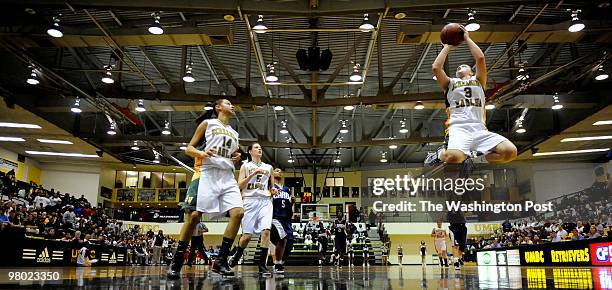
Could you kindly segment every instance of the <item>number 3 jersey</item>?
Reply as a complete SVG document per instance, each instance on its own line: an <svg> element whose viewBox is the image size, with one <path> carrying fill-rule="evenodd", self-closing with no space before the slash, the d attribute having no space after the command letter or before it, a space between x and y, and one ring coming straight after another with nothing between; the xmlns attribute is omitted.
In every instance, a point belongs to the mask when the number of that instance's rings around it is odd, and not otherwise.
<svg viewBox="0 0 612 290"><path fill-rule="evenodd" d="M451 78L446 93L446 111L448 118L446 122L447 128L454 125L463 124L472 124L485 125L485 93L482 86L475 76L473 76L468 79L464 80L457 78Z"/></svg>
<svg viewBox="0 0 612 290"><path fill-rule="evenodd" d="M247 177L253 172L258 169L262 169L262 172L252 177L248 182L245 189L243 191L243 197L270 197L269 185L271 174L273 169L271 165L261 162L262 163L257 163L250 161L242 165L245 169Z"/></svg>
<svg viewBox="0 0 612 290"><path fill-rule="evenodd" d="M202 163L204 168L210 167L222 169L234 170L234 164L231 158L231 154L238 149L238 141L239 135L231 126L227 126L217 119L209 119L207 122L207 128L205 134L206 145L204 150L207 151L211 149L217 150L214 156L204 159Z"/></svg>

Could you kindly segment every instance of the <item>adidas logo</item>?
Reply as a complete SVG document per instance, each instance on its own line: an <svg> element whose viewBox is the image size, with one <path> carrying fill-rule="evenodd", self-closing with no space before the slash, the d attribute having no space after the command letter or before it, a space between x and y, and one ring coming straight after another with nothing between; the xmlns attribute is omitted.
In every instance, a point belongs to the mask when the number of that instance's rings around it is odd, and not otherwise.
<svg viewBox="0 0 612 290"><path fill-rule="evenodd" d="M116 257L114 252L113 251L111 258L110 256L109 264L116 264L117 262Z"/></svg>
<svg viewBox="0 0 612 290"><path fill-rule="evenodd" d="M45 247L44 249L38 257L37 260L36 258L37 263L50 263L51 261L51 259L49 255L48 249Z"/></svg>

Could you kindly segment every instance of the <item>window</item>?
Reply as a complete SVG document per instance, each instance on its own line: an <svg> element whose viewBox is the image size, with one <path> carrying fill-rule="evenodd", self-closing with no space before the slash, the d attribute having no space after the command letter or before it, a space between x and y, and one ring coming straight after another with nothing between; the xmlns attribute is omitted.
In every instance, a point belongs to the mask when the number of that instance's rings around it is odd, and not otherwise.
<svg viewBox="0 0 612 290"><path fill-rule="evenodd" d="M187 188L188 184L187 183L187 177L185 173L176 173L175 180L175 187L178 188Z"/></svg>
<svg viewBox="0 0 612 290"><path fill-rule="evenodd" d="M139 182L138 187L141 188L150 188L151 186L151 172L140 172L139 175Z"/></svg>
<svg viewBox="0 0 612 290"><path fill-rule="evenodd" d="M161 188L162 186L162 179L163 173L161 172L152 172L151 184L150 188Z"/></svg>
<svg viewBox="0 0 612 290"><path fill-rule="evenodd" d="M325 186L332 187L340 187L344 186L344 178L342 177L333 177L331 178L326 178L325 182Z"/></svg>
<svg viewBox="0 0 612 290"><path fill-rule="evenodd" d="M175 185L175 173L164 173L163 176L163 181L162 188L173 188Z"/></svg>
<svg viewBox="0 0 612 290"><path fill-rule="evenodd" d="M128 188L132 188L137 187L138 181L138 172L136 171L126 171L126 176L125 187Z"/></svg>
<svg viewBox="0 0 612 290"><path fill-rule="evenodd" d="M115 186L115 188L124 188L125 181L126 177L126 171L116 171Z"/></svg>

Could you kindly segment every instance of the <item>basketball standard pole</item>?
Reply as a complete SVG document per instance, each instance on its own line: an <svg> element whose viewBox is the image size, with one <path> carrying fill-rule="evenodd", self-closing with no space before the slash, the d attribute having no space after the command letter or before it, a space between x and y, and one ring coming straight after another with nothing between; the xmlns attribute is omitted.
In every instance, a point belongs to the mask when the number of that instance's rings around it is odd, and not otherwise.
<svg viewBox="0 0 612 290"><path fill-rule="evenodd" d="M311 202L316 203L317 201L317 194L316 190L317 180L317 170L316 165L317 163L315 158L312 159L313 167L313 186L312 190L313 196L313 201Z"/></svg>

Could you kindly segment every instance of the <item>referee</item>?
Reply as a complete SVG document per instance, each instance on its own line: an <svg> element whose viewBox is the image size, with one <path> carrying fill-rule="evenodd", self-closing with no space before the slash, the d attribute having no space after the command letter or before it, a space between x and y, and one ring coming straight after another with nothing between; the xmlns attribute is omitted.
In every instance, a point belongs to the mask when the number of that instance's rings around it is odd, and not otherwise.
<svg viewBox="0 0 612 290"><path fill-rule="evenodd" d="M449 229L451 233L451 240L453 252L453 259L455 270L460 270L460 264L463 265L463 253L464 253L467 241L467 229L465 224L466 222L464 215L461 211L449 211L447 215L447 219L450 224Z"/></svg>
<svg viewBox="0 0 612 290"><path fill-rule="evenodd" d="M203 234L209 231L205 224L203 222L199 222L194 229L191 239L191 244L189 252L189 256L187 265L191 267L193 265L196 255L196 250L198 250L202 255L206 265L208 264L208 258L204 246L204 239Z"/></svg>

